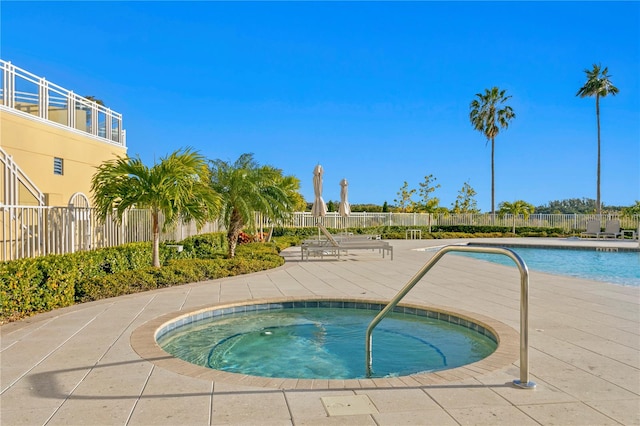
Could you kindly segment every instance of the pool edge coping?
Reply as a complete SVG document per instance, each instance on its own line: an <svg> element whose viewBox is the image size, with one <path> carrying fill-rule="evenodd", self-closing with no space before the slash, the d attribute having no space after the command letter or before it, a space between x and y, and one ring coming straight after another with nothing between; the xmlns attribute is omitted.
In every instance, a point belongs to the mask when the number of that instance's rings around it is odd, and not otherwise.
<svg viewBox="0 0 640 426"><path fill-rule="evenodd" d="M157 332L168 323L206 311L255 304L281 303L301 301L335 301L380 304L388 304L387 300L362 298L316 297L279 297L216 303L196 307L187 311L177 311L165 314L149 321L134 330L130 337L131 347L140 357L156 366L181 375L208 381L216 381L254 387L309 390L314 389L351 389L385 387L409 387L435 385L479 377L503 369L513 366L519 361L520 337L518 332L504 323L483 315L453 308L409 303L402 303L398 306L435 311L455 316L479 324L493 333L499 343L496 349L490 356L476 362L459 367L428 373L419 373L405 376L363 379L318 379L272 378L246 375L215 370L193 364L170 355L157 344L155 337Z"/></svg>

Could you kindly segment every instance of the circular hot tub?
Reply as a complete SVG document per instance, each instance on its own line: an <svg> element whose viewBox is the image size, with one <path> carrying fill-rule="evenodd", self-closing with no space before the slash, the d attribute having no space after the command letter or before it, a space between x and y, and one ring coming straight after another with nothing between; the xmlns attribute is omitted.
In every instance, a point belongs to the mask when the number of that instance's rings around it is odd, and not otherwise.
<svg viewBox="0 0 640 426"><path fill-rule="evenodd" d="M138 353L149 360L163 354L165 360L175 357L176 365L201 377L235 376L262 378L343 380L409 376L424 377L445 370L455 370L458 377L507 365L517 359L518 337L514 330L494 320L449 309L406 304L400 304L378 324L373 333L372 370L367 374L365 356L365 336L367 326L385 305L383 301L325 298L251 301L202 308L187 314L168 314L138 329L132 336L132 344ZM153 347L149 347L149 338L153 339ZM473 370L464 366L475 364ZM505 345L506 338L513 343ZM164 368L171 363L162 362ZM187 370L185 364L194 367Z"/></svg>

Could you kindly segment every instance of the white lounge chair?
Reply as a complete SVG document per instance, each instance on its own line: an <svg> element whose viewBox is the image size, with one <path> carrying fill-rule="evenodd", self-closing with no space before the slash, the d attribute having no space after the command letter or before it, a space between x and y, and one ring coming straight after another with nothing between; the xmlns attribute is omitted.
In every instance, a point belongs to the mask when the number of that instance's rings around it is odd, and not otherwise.
<svg viewBox="0 0 640 426"><path fill-rule="evenodd" d="M609 238L618 238L618 236L622 236L621 228L619 220L608 220L605 225L605 231L599 233L598 237Z"/></svg>
<svg viewBox="0 0 640 426"><path fill-rule="evenodd" d="M601 225L599 220L590 220L587 222L587 226L586 231L581 233L580 235L581 239L582 237L589 238L593 237L598 238L601 231Z"/></svg>
<svg viewBox="0 0 640 426"><path fill-rule="evenodd" d="M350 250L362 249L379 250L384 258L386 253L389 253L392 261L393 259L393 247L388 242L377 239L345 236L346 237L337 237L331 234L322 224L318 223L317 226L326 239L315 239L305 240L301 246L301 250L302 260L305 260L305 253L308 261L310 254L318 255L322 258L326 255L335 255L339 259L342 252L346 253Z"/></svg>

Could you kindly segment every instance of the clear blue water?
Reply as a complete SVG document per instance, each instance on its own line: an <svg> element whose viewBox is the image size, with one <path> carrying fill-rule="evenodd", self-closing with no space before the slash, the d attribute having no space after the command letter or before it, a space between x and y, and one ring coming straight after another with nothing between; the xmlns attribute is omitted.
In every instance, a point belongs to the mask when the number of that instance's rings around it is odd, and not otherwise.
<svg viewBox="0 0 640 426"><path fill-rule="evenodd" d="M163 349L174 356L195 364L218 370L267 377L334 379L365 378L365 336L367 327L378 311L363 309L331 308L293 308L273 311L239 313L196 322L179 328L160 337L157 342ZM374 377L387 377L453 368L483 359L495 351L497 344L487 337L465 327L447 322L414 315L392 313L380 322L373 333L372 364Z"/></svg>
<svg viewBox="0 0 640 426"><path fill-rule="evenodd" d="M554 274L570 276L630 286L640 286L640 252L631 252L627 251L611 252L578 249L580 250L545 248L506 247L517 253L525 262L530 270L535 270ZM515 267L514 261L505 256L480 253L454 253L462 255Z"/></svg>

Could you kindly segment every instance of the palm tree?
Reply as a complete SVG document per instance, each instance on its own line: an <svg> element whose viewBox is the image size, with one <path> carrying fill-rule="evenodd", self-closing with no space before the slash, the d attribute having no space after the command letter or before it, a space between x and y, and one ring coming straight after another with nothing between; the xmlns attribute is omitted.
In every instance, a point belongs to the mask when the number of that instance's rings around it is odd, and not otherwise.
<svg viewBox="0 0 640 426"><path fill-rule="evenodd" d="M233 164L218 159L210 162L210 184L213 190L220 195L222 200L221 211L221 216L227 231L227 237L229 249L228 257L234 257L239 234L245 226L253 227L255 223L255 213L259 212L274 222L284 219L295 210L296 205L299 201L299 180L292 176L283 176L281 170L268 166L261 166L253 159L253 154L244 153Z"/></svg>
<svg viewBox="0 0 640 426"><path fill-rule="evenodd" d="M596 211L599 216L601 213L601 195L600 191L601 175L601 151L600 128L600 112L599 103L600 97L604 97L610 94L615 96L620 90L614 86L609 79L611 76L606 74L609 72L607 67L601 70L601 66L593 63L593 69L584 69L587 79L586 84L577 91L576 96L585 97L595 96L596 102L597 134L597 182L596 205Z"/></svg>
<svg viewBox="0 0 640 426"><path fill-rule="evenodd" d="M494 164L495 152L495 138L498 134L501 128L507 129L510 121L516 116L513 110L510 106L504 104L512 96L505 96L506 90L500 90L497 86L490 89L486 89L484 94L479 93L475 95L477 99L473 100L470 105L470 121L475 130L481 131L487 139L487 143L491 140L491 211L492 217L495 213L495 168Z"/></svg>
<svg viewBox="0 0 640 426"><path fill-rule="evenodd" d="M521 214L525 220L534 212L535 208L533 205L526 202L522 200L517 200L512 203L508 202L503 202L499 204L499 217L503 217L507 214L511 214L513 217L513 233L515 233L516 218Z"/></svg>
<svg viewBox="0 0 640 426"><path fill-rule="evenodd" d="M116 220L120 221L128 208L151 209L153 240L152 263L154 267L160 267L159 252L159 216L161 212L164 217L163 232L179 220L195 220L199 227L214 218L219 209L220 198L208 185L209 178L206 160L199 154L188 148L183 150L178 150L161 160L151 168L145 166L139 158L121 157L106 162L99 166L92 179L91 187L99 218L104 221L107 216L115 211Z"/></svg>

